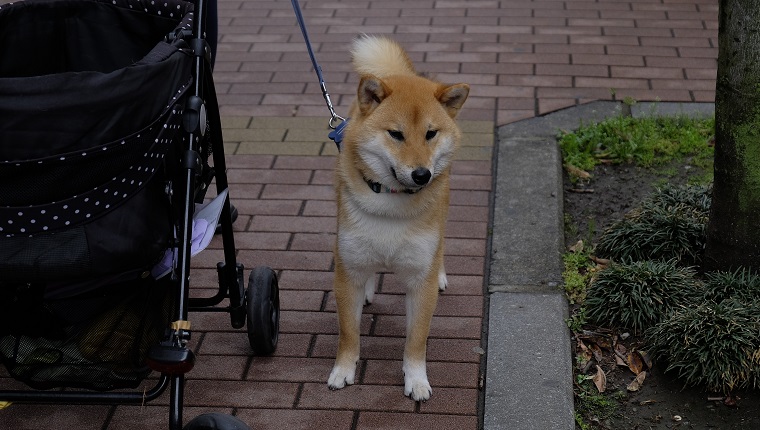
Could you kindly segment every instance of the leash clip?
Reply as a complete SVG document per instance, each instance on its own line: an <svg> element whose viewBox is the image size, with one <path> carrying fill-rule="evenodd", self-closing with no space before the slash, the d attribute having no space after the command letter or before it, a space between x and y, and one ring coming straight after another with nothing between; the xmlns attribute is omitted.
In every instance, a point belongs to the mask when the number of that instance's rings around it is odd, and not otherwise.
<svg viewBox="0 0 760 430"><path fill-rule="evenodd" d="M327 91L324 81L321 81L320 84L324 99L329 110L331 114L331 117L328 123L328 125L331 129L335 130L339 123L336 124L337 119L344 123L345 118L341 116L336 113L332 104L329 93Z"/></svg>

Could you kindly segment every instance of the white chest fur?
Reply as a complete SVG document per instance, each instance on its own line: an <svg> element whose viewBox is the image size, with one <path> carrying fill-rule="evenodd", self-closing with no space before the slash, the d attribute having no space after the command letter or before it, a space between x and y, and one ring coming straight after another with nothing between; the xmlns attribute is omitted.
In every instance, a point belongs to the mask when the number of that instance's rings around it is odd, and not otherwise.
<svg viewBox="0 0 760 430"><path fill-rule="evenodd" d="M400 274L424 277L429 269L440 241L438 230L435 226L426 226L416 218L399 218L374 215L364 211L354 204L350 206L345 219L339 224L338 239L338 249L342 260L346 267L358 272L392 271ZM403 199L406 196L391 196Z"/></svg>

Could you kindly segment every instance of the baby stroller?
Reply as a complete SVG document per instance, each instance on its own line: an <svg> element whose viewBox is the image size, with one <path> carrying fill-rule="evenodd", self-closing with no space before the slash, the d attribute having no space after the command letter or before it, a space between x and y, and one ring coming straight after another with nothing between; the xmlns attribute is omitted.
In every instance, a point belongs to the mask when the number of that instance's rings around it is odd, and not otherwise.
<svg viewBox="0 0 760 430"><path fill-rule="evenodd" d="M34 390L0 390L0 401L52 403L142 403L155 399L169 388L169 429L182 429L184 375L193 367L194 355L188 344L191 334L188 311L226 311L234 328L246 327L254 354L271 354L277 346L279 319L277 275L268 267L255 267L244 288L244 265L237 263L219 114L210 68L210 47L204 38L205 0L30 0L0 6L0 356L9 374ZM217 265L219 289L213 297L189 297L190 257L205 245L217 229L221 230L225 260ZM248 428L233 417L209 413L190 422L185 428ZM152 371L160 373L154 388L135 390ZM209 203L205 192L215 182L217 196Z"/></svg>

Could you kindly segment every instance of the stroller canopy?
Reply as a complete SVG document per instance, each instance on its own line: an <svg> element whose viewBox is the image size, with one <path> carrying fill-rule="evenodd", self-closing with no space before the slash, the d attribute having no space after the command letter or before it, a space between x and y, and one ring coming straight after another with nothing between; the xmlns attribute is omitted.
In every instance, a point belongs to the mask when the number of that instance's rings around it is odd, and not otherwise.
<svg viewBox="0 0 760 430"><path fill-rule="evenodd" d="M104 214L138 191L157 170L181 126L182 97L192 81L192 54L182 39L166 36L192 26L192 3L176 0L31 0L0 6L0 232L6 235L44 233L88 221Z"/></svg>
<svg viewBox="0 0 760 430"><path fill-rule="evenodd" d="M31 0L0 6L0 162L27 160L86 149L121 138L145 127L165 109L181 84L190 79L189 63L173 55L181 47L162 40L176 28L190 28L192 20L192 3L175 0Z"/></svg>
<svg viewBox="0 0 760 430"><path fill-rule="evenodd" d="M172 241L174 225L170 195L177 155L189 138L182 128L184 106L194 82L192 70L196 58L186 41L193 25L193 3L177 0L29 0L0 6L0 290L4 282L60 282L84 279L95 279L152 267Z"/></svg>

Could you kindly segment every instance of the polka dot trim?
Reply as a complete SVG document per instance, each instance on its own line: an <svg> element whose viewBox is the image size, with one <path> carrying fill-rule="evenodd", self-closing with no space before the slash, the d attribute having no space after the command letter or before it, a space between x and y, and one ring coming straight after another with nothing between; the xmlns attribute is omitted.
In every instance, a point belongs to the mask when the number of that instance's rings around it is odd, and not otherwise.
<svg viewBox="0 0 760 430"><path fill-rule="evenodd" d="M184 18L180 27L191 29L192 25L192 13L193 3L177 0L97 0L103 3L108 3L118 7L141 11L153 15L174 18Z"/></svg>
<svg viewBox="0 0 760 430"><path fill-rule="evenodd" d="M135 164L124 171L117 173L108 181L93 188L88 191L61 201L40 205L21 207L0 207L0 235L8 237L49 233L88 222L114 209L141 190L156 174L162 171L162 164L171 145L180 145L185 138L185 134L181 132L182 110L179 103L167 112L166 121L161 125L152 127L129 138L117 141L116 145L139 145L140 140L153 139L152 143ZM64 164L69 155L49 157L46 162ZM110 146L105 146L88 152L107 151ZM88 157L87 153L81 153L76 156Z"/></svg>

